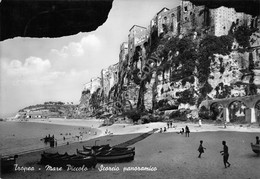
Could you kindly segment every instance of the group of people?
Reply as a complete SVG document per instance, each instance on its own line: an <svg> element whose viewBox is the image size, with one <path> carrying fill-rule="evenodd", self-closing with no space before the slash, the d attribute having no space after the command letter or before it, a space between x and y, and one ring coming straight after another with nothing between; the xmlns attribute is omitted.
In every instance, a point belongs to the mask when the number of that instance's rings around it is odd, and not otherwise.
<svg viewBox="0 0 260 179"><path fill-rule="evenodd" d="M230 167L231 165L228 161L229 157L228 146L226 145L226 141L222 141L223 149L223 150L219 152L222 154L223 158L223 160L225 168ZM203 145L203 140L200 141L199 149L198 147L199 154L198 158L201 158L202 152L203 154L205 149L206 151L206 149L207 148L203 147L202 143ZM258 144L259 146L260 142L259 138L257 135L256 138L256 144Z"/></svg>
<svg viewBox="0 0 260 179"><path fill-rule="evenodd" d="M159 130L160 133L168 131L167 130L165 126L163 130L163 128L160 128L160 132Z"/></svg>
<svg viewBox="0 0 260 179"><path fill-rule="evenodd" d="M223 158L223 160L225 168L230 167L231 165L228 161L229 157L228 146L226 145L226 141L222 141L223 149L223 150L219 152L222 154ZM198 158L201 158L202 152L203 154L205 149L206 151L206 149L207 148L203 147L202 143L203 145L203 140L200 141L199 149L198 147L199 154Z"/></svg>
<svg viewBox="0 0 260 179"><path fill-rule="evenodd" d="M172 123L173 125L172 121L168 121L167 124L168 129L173 127L173 126Z"/></svg>
<svg viewBox="0 0 260 179"><path fill-rule="evenodd" d="M182 128L180 132L176 132L179 134L184 134L185 132L185 136L188 137L189 137L190 131L190 130L188 126L186 126L184 131L184 128Z"/></svg>

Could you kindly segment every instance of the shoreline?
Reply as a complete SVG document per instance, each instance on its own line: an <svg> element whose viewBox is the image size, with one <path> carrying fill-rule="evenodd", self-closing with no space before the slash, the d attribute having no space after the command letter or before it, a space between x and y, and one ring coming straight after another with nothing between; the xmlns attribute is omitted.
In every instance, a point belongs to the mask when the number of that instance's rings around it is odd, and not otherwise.
<svg viewBox="0 0 260 179"><path fill-rule="evenodd" d="M99 127L103 122L104 121L93 119L84 120L80 119L76 119L70 120L70 119L50 118L52 119L45 120L33 119L26 121L16 121L12 120L10 121L6 121L4 122L9 122L14 123L12 122L23 123L37 123L42 124L55 125L66 126L83 128L86 127L90 129L91 130L91 134L85 134L85 136L80 140L74 140L76 141L71 140L61 143L58 142L58 145L55 147L60 147L68 145L67 142L69 142L69 145L76 143L81 143L101 136L104 135L104 131L100 128ZM51 149L51 147L50 146L46 146L44 147L34 148L23 150L19 152L15 152L7 153L9 152L4 152L0 155L5 156L11 156L16 154L20 155L19 156L36 152L38 152ZM96 132L96 135L93 133Z"/></svg>
<svg viewBox="0 0 260 179"><path fill-rule="evenodd" d="M101 145L108 144L112 146L131 140L155 128L160 128L167 127L167 122L160 122L136 125L130 124L114 124L110 126L105 126L99 127L102 121L95 119L87 122L80 120L73 121L55 120L51 122L45 121L44 123L58 125L66 123L68 125L79 126L79 124L93 124L100 133L99 135L93 136L84 141L76 141L67 145L63 145L51 148L25 153L19 156L17 160L17 166L26 168L33 168L35 171L15 171L12 173L2 175L3 178L56 178L60 179L69 178L90 178L94 179L105 178L191 178L239 178L256 178L260 175L260 171L251 171L252 168L259 165L259 157L252 152L250 143L255 141L255 136L260 135L260 127L244 125L241 128L239 124L229 124L225 130L222 125L204 124L200 128L197 123L178 122L173 124L174 128L169 128L166 132L160 133L158 131L146 138L131 145L135 150L135 157L133 161L120 163L98 163L95 169L83 172L72 172L65 169L61 171L48 171L45 166L38 163L40 161L42 152L58 153L62 154L67 153L71 155L76 154L76 150L86 146ZM223 161L222 156L218 153L223 149L221 141L226 139L230 153L230 161L233 165L228 169L223 168ZM200 139L204 141L203 146L207 148L201 159L197 159L198 153L197 149ZM133 168L142 167L154 167L157 171L124 171L124 168ZM177 134L181 128L185 128L187 124L191 130L190 137L185 137L185 135ZM115 167L119 169L118 171L104 170L100 169L112 168ZM105 131L111 132L107 135ZM29 121L33 123L38 121Z"/></svg>
<svg viewBox="0 0 260 179"><path fill-rule="evenodd" d="M244 132L237 132L227 131L225 132L217 131L215 132L199 132L191 133L190 137L169 132L167 133L156 133L132 145L136 150L135 158L132 162L114 163L98 163L97 167L88 171L72 172L65 169L61 171L50 171L46 170L46 166L38 164L40 160L42 151L30 153L18 157L17 164L21 167L33 167L35 171L18 171L8 174L2 175L3 178L40 178L70 178L74 177L79 178L91 178L95 179L102 178L174 178L247 178L258 178L260 171L256 170L252 171L252 167L259 165L259 158L252 151L250 147L250 142L254 142L254 137L260 133ZM81 143L77 142L70 145L62 146L46 150L46 152L56 153L57 152L61 153L75 154L76 149L82 149L83 145L91 146L96 142L95 138ZM123 135L109 135L98 137L98 145L109 144L112 146L130 139L137 137L140 133ZM223 149L221 141L226 140L229 148L231 167L227 169L224 168L222 156L218 152ZM156 167L157 171L123 171L124 168L133 167L151 167ZM197 158L198 154L197 148L200 140L204 140L204 145L207 149L200 160ZM99 168L118 167L119 171L106 170L100 171Z"/></svg>
<svg viewBox="0 0 260 179"><path fill-rule="evenodd" d="M85 139L83 139L76 141L69 141L69 145L65 143L63 143L56 146L59 147L68 146L72 144L78 144L85 143L92 140L96 138L109 137L118 136L142 134L150 131L156 128L160 129L166 127L166 132L161 133L178 133L183 127L184 129L186 125L189 126L191 134L193 133L210 132L232 132L255 133L260 133L260 127L247 127L248 124L246 124L241 127L240 124L235 124L229 125L225 129L223 125L209 124L202 124L201 128L197 123L177 122L173 122L173 128L167 128L167 122L156 122L145 124L136 124L138 125L130 124L114 124L110 126L104 126L100 127L104 120L96 119L67 119L51 118L43 121L41 120L34 119L27 121L22 121L23 124L27 122L48 124L59 125L64 125L74 127L72 126L79 127L88 127L97 131L97 134L89 136ZM34 152L38 152L51 149L51 147L45 147L43 148L33 149L21 152L19 155L29 154ZM154 133L159 133L160 130L158 130ZM19 121L9 121L12 122L21 122Z"/></svg>
<svg viewBox="0 0 260 179"><path fill-rule="evenodd" d="M49 120L32 119L28 121L20 121L24 123L29 122L49 124L59 125L63 125L79 127L87 127L94 128L102 132L98 137L101 136L106 136L105 131L108 130L111 134L118 135L122 135L136 133L144 133L155 128L159 128L158 129L166 127L167 129L166 133L169 132L180 132L181 128L185 128L186 125L189 126L191 132L207 132L226 131L249 132L260 132L260 125L250 124L234 124L232 123L228 124L226 128L224 128L223 124L219 124L207 123L206 122L200 127L198 123L188 122L173 122L173 128L167 128L167 122L153 122L145 124L138 124L120 123L116 123L112 125L108 126L102 126L104 119L89 118L91 119L73 119L53 118L47 119ZM8 122L21 122L19 121L5 121Z"/></svg>

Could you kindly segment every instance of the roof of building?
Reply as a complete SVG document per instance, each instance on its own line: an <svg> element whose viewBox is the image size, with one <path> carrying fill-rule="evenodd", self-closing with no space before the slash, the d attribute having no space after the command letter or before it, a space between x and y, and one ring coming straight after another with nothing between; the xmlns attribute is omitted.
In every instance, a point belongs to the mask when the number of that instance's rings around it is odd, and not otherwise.
<svg viewBox="0 0 260 179"><path fill-rule="evenodd" d="M166 9L168 12L169 9L165 7L161 9L157 14L158 15L159 14Z"/></svg>
<svg viewBox="0 0 260 179"><path fill-rule="evenodd" d="M135 27L137 27L146 29L148 28L137 25L134 25L130 28L129 32L130 31Z"/></svg>

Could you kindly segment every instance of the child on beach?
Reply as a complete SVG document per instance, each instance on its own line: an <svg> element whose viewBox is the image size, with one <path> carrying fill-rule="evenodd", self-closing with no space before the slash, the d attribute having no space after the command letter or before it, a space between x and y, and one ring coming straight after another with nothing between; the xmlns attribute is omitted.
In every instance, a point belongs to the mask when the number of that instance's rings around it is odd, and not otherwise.
<svg viewBox="0 0 260 179"><path fill-rule="evenodd" d="M201 154L204 153L204 148L205 150L207 149L202 146L203 141L201 139L200 144L198 150L200 154L199 154L198 158L201 158Z"/></svg>
<svg viewBox="0 0 260 179"><path fill-rule="evenodd" d="M222 141L223 147L223 151L220 151L220 154L221 152L223 156L223 160L225 168L230 167L231 164L228 162L229 155L228 150L228 146L226 145L226 141ZM225 165L228 164L228 166Z"/></svg>
<svg viewBox="0 0 260 179"><path fill-rule="evenodd" d="M183 134L184 132L184 128L181 128L183 129L179 132L176 133L178 134Z"/></svg>

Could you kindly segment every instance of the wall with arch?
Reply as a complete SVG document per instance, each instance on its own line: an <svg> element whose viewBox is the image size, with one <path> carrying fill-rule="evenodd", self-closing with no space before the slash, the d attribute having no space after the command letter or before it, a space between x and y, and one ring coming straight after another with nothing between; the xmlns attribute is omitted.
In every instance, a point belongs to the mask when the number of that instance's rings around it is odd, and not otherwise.
<svg viewBox="0 0 260 179"><path fill-rule="evenodd" d="M245 118L246 122L250 122L252 123L256 122L260 122L260 95L254 95L250 96L238 97L224 99L206 100L201 103L200 107L204 106L209 109L213 104L217 103L223 106L224 119L226 122L230 122L230 105L237 101L242 103L246 106L245 111Z"/></svg>

